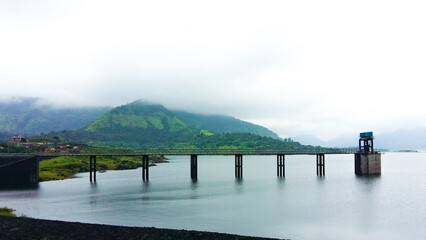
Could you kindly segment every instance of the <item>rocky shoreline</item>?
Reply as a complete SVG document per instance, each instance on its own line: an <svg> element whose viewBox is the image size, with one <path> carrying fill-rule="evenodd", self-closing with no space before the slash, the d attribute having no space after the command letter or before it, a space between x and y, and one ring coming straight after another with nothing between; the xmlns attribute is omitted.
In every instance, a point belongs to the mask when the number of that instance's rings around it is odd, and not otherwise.
<svg viewBox="0 0 426 240"><path fill-rule="evenodd" d="M265 240L270 238L251 237L229 234L196 231L180 230L165 229L141 227L131 227L81 223L57 221L17 217L0 217L0 239L17 240L26 239L49 240L59 239L64 240L77 239L82 240L105 239L141 239L164 240L172 240L176 239L183 240L215 239L226 240Z"/></svg>

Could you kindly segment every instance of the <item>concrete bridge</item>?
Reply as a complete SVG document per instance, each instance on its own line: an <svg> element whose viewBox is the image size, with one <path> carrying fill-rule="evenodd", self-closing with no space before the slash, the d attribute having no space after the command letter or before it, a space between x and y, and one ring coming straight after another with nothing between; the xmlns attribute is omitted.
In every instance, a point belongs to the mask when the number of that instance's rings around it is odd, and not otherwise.
<svg viewBox="0 0 426 240"><path fill-rule="evenodd" d="M316 168L318 176L325 176L325 154L353 154L359 151L355 148L348 149L334 149L304 150L297 151L291 150L235 150L213 149L154 149L135 152L131 151L109 152L82 152L75 153L65 152L43 153L34 153L30 154L16 153L0 154L0 186L10 186L39 183L39 160L48 159L64 156L87 156L90 160L90 182L96 181L97 164L96 159L97 156L137 156L141 157L142 165L142 181L149 181L149 156L158 155L188 155L190 161L191 179L197 180L198 176L198 155L231 155L235 156L235 178L243 178L243 155L255 155L259 156L268 155L277 155L277 177L285 177L285 155L316 155Z"/></svg>

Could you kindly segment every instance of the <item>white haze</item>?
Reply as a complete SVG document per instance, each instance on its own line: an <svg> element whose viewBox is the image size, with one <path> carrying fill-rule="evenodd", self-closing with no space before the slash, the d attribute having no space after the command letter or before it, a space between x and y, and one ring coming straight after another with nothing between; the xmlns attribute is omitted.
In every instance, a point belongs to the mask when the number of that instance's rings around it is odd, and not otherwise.
<svg viewBox="0 0 426 240"><path fill-rule="evenodd" d="M139 99L162 103L167 107L203 113L227 114L268 127L283 137L311 134L327 139L343 134L368 130L386 132L401 128L426 127L426 111L423 105L426 101L425 87L426 75L426 1L381 1L377 0L361 1L148 1L31 1L1 0L0 5L0 99L6 99L16 96L41 97L58 106L117 106Z"/></svg>

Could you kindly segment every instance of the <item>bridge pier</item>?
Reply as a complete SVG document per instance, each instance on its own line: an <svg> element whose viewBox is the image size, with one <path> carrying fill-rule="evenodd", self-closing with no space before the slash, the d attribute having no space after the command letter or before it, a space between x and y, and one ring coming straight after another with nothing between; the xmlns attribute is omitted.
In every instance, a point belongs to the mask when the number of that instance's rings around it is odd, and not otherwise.
<svg viewBox="0 0 426 240"><path fill-rule="evenodd" d="M191 154L190 157L190 161L191 175L191 179L193 180L197 180L197 155L193 154Z"/></svg>
<svg viewBox="0 0 426 240"><path fill-rule="evenodd" d="M90 182L92 182L92 156L89 156L90 160L89 165L90 178Z"/></svg>
<svg viewBox="0 0 426 240"><path fill-rule="evenodd" d="M8 187L27 186L37 184L39 181L39 164L40 158L37 156L29 156L17 157L13 156L7 157L0 156L0 188L4 187Z"/></svg>
<svg viewBox="0 0 426 240"><path fill-rule="evenodd" d="M147 155L143 155L142 158L142 177L143 181L149 181L149 156Z"/></svg>
<svg viewBox="0 0 426 240"><path fill-rule="evenodd" d="M34 166L34 170L30 177L30 182L33 183L38 183L39 181L39 164L40 160L39 157L35 157L34 164L35 162Z"/></svg>
<svg viewBox="0 0 426 240"><path fill-rule="evenodd" d="M277 176L280 177L285 177L285 155L283 154L278 154L277 157Z"/></svg>
<svg viewBox="0 0 426 240"><path fill-rule="evenodd" d="M235 154L235 177L238 178L242 178L243 176L243 158L241 154L237 154L236 156Z"/></svg>
<svg viewBox="0 0 426 240"><path fill-rule="evenodd" d="M89 166L90 172L90 182L94 181L95 183L96 181L96 155L90 155L90 168ZM93 181L92 178L92 170L93 172Z"/></svg>
<svg viewBox="0 0 426 240"><path fill-rule="evenodd" d="M317 176L324 176L325 174L325 154L317 154L316 157L316 164Z"/></svg>

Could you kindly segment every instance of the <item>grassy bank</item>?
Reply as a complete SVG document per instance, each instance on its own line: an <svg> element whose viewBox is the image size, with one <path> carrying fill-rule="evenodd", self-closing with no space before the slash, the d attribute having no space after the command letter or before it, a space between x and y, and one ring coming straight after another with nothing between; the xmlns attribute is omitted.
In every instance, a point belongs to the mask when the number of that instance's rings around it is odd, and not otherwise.
<svg viewBox="0 0 426 240"><path fill-rule="evenodd" d="M2 207L4 208L0 208L0 216L12 217L16 217L16 216L13 212L15 211L12 209L8 209L10 208Z"/></svg>
<svg viewBox="0 0 426 240"><path fill-rule="evenodd" d="M87 172L89 171L89 157L79 156L65 156L48 160L40 161L40 181L61 180L66 179L73 178L76 173ZM114 170L135 169L142 166L142 162L141 157L121 156L97 156L97 171ZM166 158L163 156L150 156L150 166L152 166L156 163L166 162Z"/></svg>

